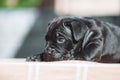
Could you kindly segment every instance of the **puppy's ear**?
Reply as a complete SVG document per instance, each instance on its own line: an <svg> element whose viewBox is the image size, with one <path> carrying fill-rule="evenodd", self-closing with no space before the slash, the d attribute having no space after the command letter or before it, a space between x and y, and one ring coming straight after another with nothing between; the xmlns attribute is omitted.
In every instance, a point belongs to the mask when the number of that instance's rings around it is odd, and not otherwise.
<svg viewBox="0 0 120 80"><path fill-rule="evenodd" d="M87 32L88 28L83 22L73 21L71 23L71 28L74 39L77 41L84 37L85 33Z"/></svg>

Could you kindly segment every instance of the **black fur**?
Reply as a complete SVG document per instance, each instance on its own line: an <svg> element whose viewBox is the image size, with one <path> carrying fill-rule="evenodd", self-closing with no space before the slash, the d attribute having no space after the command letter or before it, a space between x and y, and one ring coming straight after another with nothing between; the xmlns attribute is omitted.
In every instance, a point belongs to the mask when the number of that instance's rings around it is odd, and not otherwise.
<svg viewBox="0 0 120 80"><path fill-rule="evenodd" d="M38 54L35 56L27 58L27 61L53 61L70 60L82 60L99 62L110 63L119 63L120 61L120 28L117 26L107 23L91 18L86 17L82 18L78 17L58 17L51 21L49 24L48 30L45 37L46 41L46 46L44 51L42 54Z"/></svg>

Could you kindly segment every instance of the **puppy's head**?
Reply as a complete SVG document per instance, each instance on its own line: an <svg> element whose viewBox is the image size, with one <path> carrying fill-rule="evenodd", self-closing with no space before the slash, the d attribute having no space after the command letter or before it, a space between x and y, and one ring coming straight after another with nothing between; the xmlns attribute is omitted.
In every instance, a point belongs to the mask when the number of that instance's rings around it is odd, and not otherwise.
<svg viewBox="0 0 120 80"><path fill-rule="evenodd" d="M68 17L60 18L62 17L58 18L57 18L50 22L47 33L45 37L46 41L46 46L45 50L44 59L47 61L51 61L66 60L71 60L75 59L75 54L79 51L81 46L82 46L83 40L83 39L85 36L85 35L89 29L88 28L82 19L78 19L73 17ZM79 44L79 48L78 50L78 46Z"/></svg>

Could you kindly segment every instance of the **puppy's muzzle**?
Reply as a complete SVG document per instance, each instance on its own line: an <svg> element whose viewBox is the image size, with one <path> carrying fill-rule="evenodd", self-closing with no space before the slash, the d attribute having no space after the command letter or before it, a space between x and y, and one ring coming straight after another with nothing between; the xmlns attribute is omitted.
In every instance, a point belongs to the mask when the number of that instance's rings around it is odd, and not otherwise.
<svg viewBox="0 0 120 80"><path fill-rule="evenodd" d="M56 52L54 48L48 47L46 48L45 49L45 53L50 53L48 54L55 53Z"/></svg>
<svg viewBox="0 0 120 80"><path fill-rule="evenodd" d="M61 56L61 54L56 51L55 48L47 47L46 49L45 47L45 51L46 57L56 58L55 59L62 57Z"/></svg>

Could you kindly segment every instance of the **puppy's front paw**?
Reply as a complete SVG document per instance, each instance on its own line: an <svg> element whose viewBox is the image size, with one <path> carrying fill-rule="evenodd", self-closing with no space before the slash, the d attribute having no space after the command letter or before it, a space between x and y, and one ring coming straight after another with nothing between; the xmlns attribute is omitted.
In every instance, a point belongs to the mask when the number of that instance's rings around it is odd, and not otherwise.
<svg viewBox="0 0 120 80"><path fill-rule="evenodd" d="M27 57L26 60L26 61L30 62L31 61L36 61L36 57L34 56L29 56L31 57Z"/></svg>
<svg viewBox="0 0 120 80"><path fill-rule="evenodd" d="M28 62L33 61L42 61L42 57L41 54L36 54L38 55L34 55L26 58L27 63Z"/></svg>

